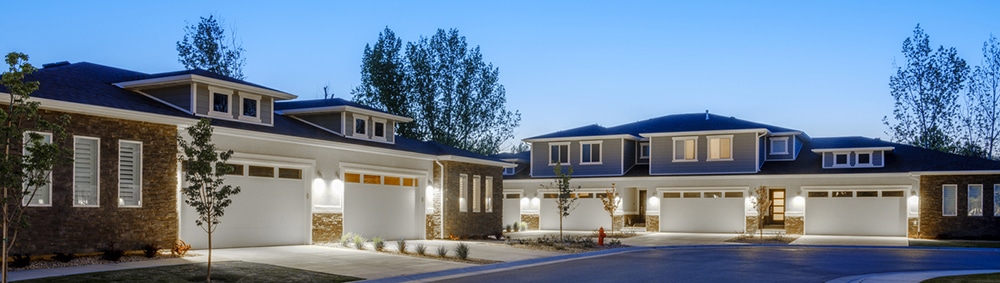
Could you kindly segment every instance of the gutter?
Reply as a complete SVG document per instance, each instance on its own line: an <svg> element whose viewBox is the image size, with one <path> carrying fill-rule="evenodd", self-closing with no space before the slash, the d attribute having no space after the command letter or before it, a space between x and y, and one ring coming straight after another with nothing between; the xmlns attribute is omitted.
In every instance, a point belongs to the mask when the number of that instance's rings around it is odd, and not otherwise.
<svg viewBox="0 0 1000 283"><path fill-rule="evenodd" d="M439 185L441 201L440 204L441 213L441 217L440 224L441 228L439 237L444 240L444 234L445 228L444 223L445 215L444 204L445 206L444 199L444 183L445 185L444 177L445 179L444 171L444 167L442 163L438 160L433 160L439 167L439 178L440 180Z"/></svg>

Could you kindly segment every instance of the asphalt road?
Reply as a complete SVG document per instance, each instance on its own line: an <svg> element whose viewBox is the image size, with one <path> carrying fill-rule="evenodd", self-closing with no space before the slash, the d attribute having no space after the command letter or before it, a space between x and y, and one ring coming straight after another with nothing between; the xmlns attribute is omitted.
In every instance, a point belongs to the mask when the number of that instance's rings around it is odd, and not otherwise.
<svg viewBox="0 0 1000 283"><path fill-rule="evenodd" d="M805 247L743 246L739 247L683 247L646 250L532 266L445 280L444 282L683 282L822 282L846 276L875 273L910 271L943 270L1000 269L1000 250L978 249L925 249L903 248Z"/></svg>

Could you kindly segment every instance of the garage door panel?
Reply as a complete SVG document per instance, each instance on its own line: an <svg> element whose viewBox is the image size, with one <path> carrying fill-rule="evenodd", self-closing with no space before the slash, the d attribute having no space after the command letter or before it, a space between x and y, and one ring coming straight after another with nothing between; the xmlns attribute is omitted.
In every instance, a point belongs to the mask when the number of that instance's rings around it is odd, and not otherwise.
<svg viewBox="0 0 1000 283"><path fill-rule="evenodd" d="M503 222L504 226L511 225L515 222L521 221L520 217L521 205L521 200L517 198L509 199L504 198L503 201Z"/></svg>
<svg viewBox="0 0 1000 283"><path fill-rule="evenodd" d="M596 230L602 227L609 228L611 224L611 218L604 209L603 204L600 199L592 198L582 198L575 201L576 208L571 210L569 215L563 219L563 230L574 230L587 231ZM547 198L541 200L540 224L540 229L545 230L559 230L559 213L555 198Z"/></svg>
<svg viewBox="0 0 1000 283"><path fill-rule="evenodd" d="M232 176L226 176L226 184L241 187L241 193L231 196L232 203L225 210L225 214L221 219L221 223L213 234L213 247L217 248L234 247L307 244L306 225L307 205L303 180ZM181 238L196 248L207 248L207 236L203 229L195 224L195 220L198 216L196 210L185 203L182 207Z"/></svg>
<svg viewBox="0 0 1000 283"><path fill-rule="evenodd" d="M744 198L661 198L660 217L661 231L674 232L691 232L724 233L740 232L745 230Z"/></svg>
<svg viewBox="0 0 1000 283"><path fill-rule="evenodd" d="M860 235L883 236L905 236L907 230L904 198L898 197L866 197L862 198L808 198L806 204L804 229L806 234L821 235Z"/></svg>
<svg viewBox="0 0 1000 283"><path fill-rule="evenodd" d="M349 183L345 189L344 222L344 233L354 233L369 237L380 236L388 240L404 238L413 239L423 238L415 230L414 214L416 209L415 188L411 187L372 185Z"/></svg>

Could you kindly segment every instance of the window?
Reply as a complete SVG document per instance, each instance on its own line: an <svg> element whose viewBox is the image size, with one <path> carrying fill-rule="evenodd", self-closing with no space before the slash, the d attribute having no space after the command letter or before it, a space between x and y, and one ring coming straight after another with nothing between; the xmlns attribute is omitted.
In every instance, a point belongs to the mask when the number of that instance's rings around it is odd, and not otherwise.
<svg viewBox="0 0 1000 283"><path fill-rule="evenodd" d="M142 170L142 143L131 141L119 141L119 194L118 198L119 206L130 207L136 207L141 206Z"/></svg>
<svg viewBox="0 0 1000 283"><path fill-rule="evenodd" d="M401 179L400 177L390 176L385 176L384 179L384 184L387 185L396 186L400 186L401 184Z"/></svg>
<svg viewBox="0 0 1000 283"><path fill-rule="evenodd" d="M983 185L979 184L969 184L968 187L968 216L983 216L983 192Z"/></svg>
<svg viewBox="0 0 1000 283"><path fill-rule="evenodd" d="M882 197L904 197L904 191L882 191L881 194Z"/></svg>
<svg viewBox="0 0 1000 283"><path fill-rule="evenodd" d="M943 185L942 196L942 216L957 216L957 185Z"/></svg>
<svg viewBox="0 0 1000 283"><path fill-rule="evenodd" d="M783 155L789 153L788 147L788 143L789 137L770 137L770 143L771 147L770 154L775 155Z"/></svg>
<svg viewBox="0 0 1000 283"><path fill-rule="evenodd" d="M377 119L373 119L373 138L381 140L386 140L386 127L385 129L386 122L385 120Z"/></svg>
<svg viewBox="0 0 1000 283"><path fill-rule="evenodd" d="M360 115L354 115L354 131L353 136L355 137L368 138L367 131L367 125L368 117Z"/></svg>
<svg viewBox="0 0 1000 283"><path fill-rule="evenodd" d="M25 188L29 191L34 190L33 198L31 193L25 194L22 202L29 206L51 206L51 170L47 175L48 180L45 185L40 186L36 188ZM32 132L24 132L23 140L24 144L23 156L27 157L31 155L29 148L32 148L31 140L38 137L41 144L50 144L52 141L52 133Z"/></svg>
<svg viewBox="0 0 1000 283"><path fill-rule="evenodd" d="M361 181L361 174L353 173L345 173L344 176L344 181L348 183L360 183Z"/></svg>
<svg viewBox="0 0 1000 283"><path fill-rule="evenodd" d="M664 192L663 194L663 198L679 198L681 197L681 193L677 192Z"/></svg>
<svg viewBox="0 0 1000 283"><path fill-rule="evenodd" d="M485 178L485 209L487 213L492 213L493 211L492 203L493 195L493 178L489 176Z"/></svg>
<svg viewBox="0 0 1000 283"><path fill-rule="evenodd" d="M467 188L468 176L464 174L461 174L459 180L459 206L460 212L468 212L467 201Z"/></svg>
<svg viewBox="0 0 1000 283"><path fill-rule="evenodd" d="M581 142L581 164L601 164L601 142Z"/></svg>
<svg viewBox="0 0 1000 283"><path fill-rule="evenodd" d="M257 122L261 122L260 115L259 117L260 109L261 98L260 96L244 93L240 93L241 101L241 107L242 109L240 119L248 120Z"/></svg>
<svg viewBox="0 0 1000 283"><path fill-rule="evenodd" d="M857 154L857 164L854 166L872 166L871 158L873 153L869 152L860 152L858 153Z"/></svg>
<svg viewBox="0 0 1000 283"><path fill-rule="evenodd" d="M302 179L302 170L300 169L288 168L278 168L278 178L289 179Z"/></svg>
<svg viewBox="0 0 1000 283"><path fill-rule="evenodd" d="M473 212L481 212L480 198L480 182L481 178L477 175L474 175L472 181L473 179L472 188L472 196Z"/></svg>
<svg viewBox="0 0 1000 283"><path fill-rule="evenodd" d="M705 198L722 198L723 194L722 192L705 192L704 195Z"/></svg>
<svg viewBox="0 0 1000 283"><path fill-rule="evenodd" d="M836 191L832 192L832 197L837 198L849 198L854 197L854 192L852 191Z"/></svg>
<svg viewBox="0 0 1000 283"><path fill-rule="evenodd" d="M857 191L856 194L857 197L878 197L879 193L878 191Z"/></svg>
<svg viewBox="0 0 1000 283"><path fill-rule="evenodd" d="M549 199L550 198L559 198L559 194L555 193L544 193L543 196L543 198Z"/></svg>
<svg viewBox="0 0 1000 283"><path fill-rule="evenodd" d="M86 137L74 137L73 196L73 206L99 206L99 147L99 139Z"/></svg>
<svg viewBox="0 0 1000 283"><path fill-rule="evenodd" d="M807 196L811 198L824 198L829 197L829 192L823 191L812 191L807 193Z"/></svg>
<svg viewBox="0 0 1000 283"><path fill-rule="evenodd" d="M673 162L684 161L697 161L696 150L696 145L697 137L682 137L680 138L673 138L674 146Z"/></svg>
<svg viewBox="0 0 1000 283"><path fill-rule="evenodd" d="M701 198L701 193L699 192L685 192L681 195L683 195L683 198Z"/></svg>
<svg viewBox="0 0 1000 283"><path fill-rule="evenodd" d="M837 167L844 166L848 166L848 153L835 153L834 156L834 166Z"/></svg>
<svg viewBox="0 0 1000 283"><path fill-rule="evenodd" d="M503 174L506 175L514 175L516 167L508 167L503 169Z"/></svg>
<svg viewBox="0 0 1000 283"><path fill-rule="evenodd" d="M364 174L362 179L364 184L378 185L382 184L382 176L378 175L376 175Z"/></svg>
<svg viewBox="0 0 1000 283"><path fill-rule="evenodd" d="M714 137L708 137L709 143L709 160L732 160L732 136L718 136Z"/></svg>
<svg viewBox="0 0 1000 283"><path fill-rule="evenodd" d="M650 155L650 147L649 143L641 143L639 147L639 158L642 159L648 159Z"/></svg>
<svg viewBox="0 0 1000 283"><path fill-rule="evenodd" d="M229 109L229 95L221 93L213 93L212 100L212 110L216 112L228 113Z"/></svg>
<svg viewBox="0 0 1000 283"><path fill-rule="evenodd" d="M739 191L735 192L725 192L725 198L743 198L744 194L743 192Z"/></svg>
<svg viewBox="0 0 1000 283"><path fill-rule="evenodd" d="M274 167L264 166L257 166L249 165L248 176L261 177L274 178Z"/></svg>
<svg viewBox="0 0 1000 283"><path fill-rule="evenodd" d="M994 195L994 216L1000 216L1000 184L995 184L993 189Z"/></svg>
<svg viewBox="0 0 1000 283"><path fill-rule="evenodd" d="M226 175L244 176L245 166L241 164L226 164L228 165L232 168L231 172L230 172Z"/></svg>
<svg viewBox="0 0 1000 283"><path fill-rule="evenodd" d="M520 199L520 193L507 193L504 195L505 199Z"/></svg>
<svg viewBox="0 0 1000 283"><path fill-rule="evenodd" d="M569 157L568 151L569 143L551 143L550 146L550 161L549 165L553 165L560 164L565 165L569 164L568 156Z"/></svg>

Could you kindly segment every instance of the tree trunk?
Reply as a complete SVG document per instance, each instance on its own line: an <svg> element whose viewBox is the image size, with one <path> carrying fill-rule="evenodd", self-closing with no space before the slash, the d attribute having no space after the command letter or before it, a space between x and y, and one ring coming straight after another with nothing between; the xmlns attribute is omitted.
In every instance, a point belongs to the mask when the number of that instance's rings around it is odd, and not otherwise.
<svg viewBox="0 0 1000 283"><path fill-rule="evenodd" d="M564 242L563 239L563 218L564 218L563 214L563 210L564 209L560 208L560 216L559 220L560 234L559 233L560 239L560 243Z"/></svg>
<svg viewBox="0 0 1000 283"><path fill-rule="evenodd" d="M9 224L7 220L6 213L6 204L4 204L4 216L3 231L2 264L2 282L7 283L8 281L8 237L8 228ZM4 193L4 198L7 199L7 191L5 188Z"/></svg>
<svg viewBox="0 0 1000 283"><path fill-rule="evenodd" d="M212 237L211 224L206 224L209 225L209 230L207 231L208 237L208 252L207 271L206 282L211 282L211 274L212 252Z"/></svg>

